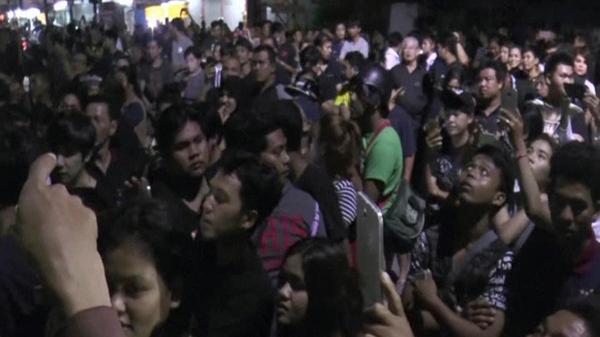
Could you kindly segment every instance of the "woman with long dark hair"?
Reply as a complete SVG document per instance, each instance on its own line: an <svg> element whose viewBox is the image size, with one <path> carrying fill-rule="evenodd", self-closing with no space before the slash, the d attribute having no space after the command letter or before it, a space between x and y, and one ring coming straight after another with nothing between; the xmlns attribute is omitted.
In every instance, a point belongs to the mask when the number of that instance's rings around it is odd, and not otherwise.
<svg viewBox="0 0 600 337"><path fill-rule="evenodd" d="M311 239L298 242L288 249L280 275L277 312L278 330L280 336L342 337L357 337L362 326L362 299L357 276L354 270L350 267L347 255L342 245L333 243L326 239Z"/></svg>

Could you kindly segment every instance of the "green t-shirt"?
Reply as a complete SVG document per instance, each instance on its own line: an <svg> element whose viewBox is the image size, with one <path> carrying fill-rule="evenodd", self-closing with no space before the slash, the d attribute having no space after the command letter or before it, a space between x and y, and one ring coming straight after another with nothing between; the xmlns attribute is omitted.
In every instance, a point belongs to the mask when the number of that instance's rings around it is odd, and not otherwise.
<svg viewBox="0 0 600 337"><path fill-rule="evenodd" d="M380 132L366 156L364 163L364 174L365 180L368 179L383 182L384 186L382 197L377 202L382 209L384 214L392 203L396 196L397 191L401 182L403 173L403 152L400 139L393 127L389 126ZM368 134L363 141L366 150L373 134Z"/></svg>

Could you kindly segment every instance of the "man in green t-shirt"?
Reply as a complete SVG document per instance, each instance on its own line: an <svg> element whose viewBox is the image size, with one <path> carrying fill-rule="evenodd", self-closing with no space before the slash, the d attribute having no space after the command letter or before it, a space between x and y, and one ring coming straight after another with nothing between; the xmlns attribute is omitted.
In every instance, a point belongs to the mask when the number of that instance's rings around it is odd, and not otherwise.
<svg viewBox="0 0 600 337"><path fill-rule="evenodd" d="M359 75L362 82L352 99L353 113L361 129L363 136L364 149L363 188L366 194L379 205L384 213L388 210L394 199L402 179L403 169L403 153L400 138L387 119L388 111L388 102L391 91L391 84L388 73L381 66L373 65L365 67Z"/></svg>

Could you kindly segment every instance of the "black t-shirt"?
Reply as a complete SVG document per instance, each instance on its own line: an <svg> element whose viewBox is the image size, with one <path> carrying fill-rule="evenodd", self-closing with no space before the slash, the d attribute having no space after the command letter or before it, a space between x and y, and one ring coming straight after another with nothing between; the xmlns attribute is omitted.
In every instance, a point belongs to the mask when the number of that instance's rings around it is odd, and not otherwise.
<svg viewBox="0 0 600 337"><path fill-rule="evenodd" d="M309 164L301 175L296 181L295 186L311 195L317 202L322 215L323 215L328 238L335 241L341 241L346 239L347 233L342 217L336 193L333 185L333 181L325 170L313 164Z"/></svg>
<svg viewBox="0 0 600 337"><path fill-rule="evenodd" d="M319 92L319 100L322 102L335 99L337 95L337 85L343 82L343 78L342 74L341 65L337 61L331 60L328 65L326 69L317 79L318 86Z"/></svg>

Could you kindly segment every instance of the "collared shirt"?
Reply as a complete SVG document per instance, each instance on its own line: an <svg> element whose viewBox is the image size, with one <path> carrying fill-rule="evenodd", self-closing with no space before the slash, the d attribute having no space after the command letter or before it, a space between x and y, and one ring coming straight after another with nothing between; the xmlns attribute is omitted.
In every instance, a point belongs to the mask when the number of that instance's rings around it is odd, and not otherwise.
<svg viewBox="0 0 600 337"><path fill-rule="evenodd" d="M426 75L426 71L422 66L418 66L410 73L406 65L401 63L396 66L390 71L395 87L398 88L402 87L405 91L404 95L399 96L396 103L405 110L417 123L416 125L420 125L422 116L428 100L424 90L424 80Z"/></svg>
<svg viewBox="0 0 600 337"><path fill-rule="evenodd" d="M397 65L400 64L401 60L400 56L396 50L390 47L386 49L385 56L385 69L389 71L390 70Z"/></svg>
<svg viewBox="0 0 600 337"><path fill-rule="evenodd" d="M369 55L369 45L367 41L363 37L359 37L359 38L356 42L348 40L344 42L340 52L340 59L343 60L348 53L355 51L359 52L367 59Z"/></svg>

